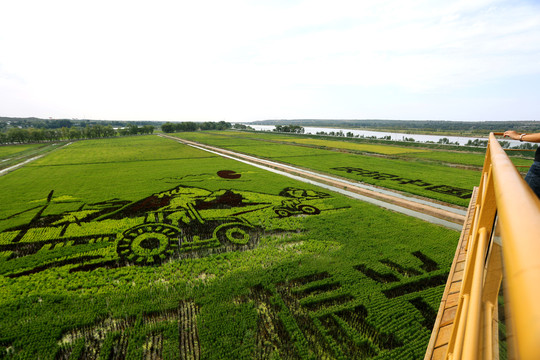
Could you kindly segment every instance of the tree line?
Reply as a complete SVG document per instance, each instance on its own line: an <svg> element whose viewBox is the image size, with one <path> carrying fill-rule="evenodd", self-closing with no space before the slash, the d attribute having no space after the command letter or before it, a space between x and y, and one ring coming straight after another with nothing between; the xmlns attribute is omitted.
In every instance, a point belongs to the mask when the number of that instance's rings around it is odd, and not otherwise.
<svg viewBox="0 0 540 360"><path fill-rule="evenodd" d="M4 131L12 127L25 128L48 129L59 129L63 127L69 128L74 127L79 127L83 128L88 126L99 125L106 126L110 125L114 128L124 128L133 125L141 126L148 125L159 127L164 122L156 121L138 121L116 120L98 120L76 119L44 119L32 117L26 118L0 117L0 131Z"/></svg>
<svg viewBox="0 0 540 360"><path fill-rule="evenodd" d="M181 132L188 132L202 130L226 130L231 128L233 126L229 123L224 121L218 122L179 122L175 123L169 122L162 124L161 127L162 131L166 133Z"/></svg>
<svg viewBox="0 0 540 360"><path fill-rule="evenodd" d="M28 128L12 127L3 132L0 132L0 144L7 144L45 142L63 140L91 139L142 134L152 134L154 131L154 126L150 125L145 125L141 127L132 124L127 127L118 129L114 129L111 125L93 125L82 127L41 128L28 127Z"/></svg>
<svg viewBox="0 0 540 360"><path fill-rule="evenodd" d="M294 125L276 125L274 130L272 131L279 132L285 132L292 133L303 134L305 130L304 129L302 126Z"/></svg>
<svg viewBox="0 0 540 360"><path fill-rule="evenodd" d="M344 120L335 119L292 119L288 120L263 120L250 122L251 124L262 125L290 125L322 127L353 128L376 129L399 132L405 130L428 132L438 132L442 131L461 132L465 132L473 134L486 135L490 132L504 132L505 130L512 129L523 132L540 132L540 121L523 121L519 120L505 121L459 121L437 120L396 120L374 119Z"/></svg>
<svg viewBox="0 0 540 360"><path fill-rule="evenodd" d="M128 123L119 121L107 122L100 122L89 120L46 120L34 118L12 118L0 117L0 144L11 144L41 142L64 140L90 139L143 134L152 134L155 129L154 124L157 126L161 125L161 130L166 133L189 131L210 130L225 130L233 128L240 129L252 129L251 127L240 124L232 124L224 121L216 122L167 122L165 123L155 122L151 125L146 122L130 122ZM112 123L121 125L121 127L113 127ZM147 124L140 126L141 123Z"/></svg>

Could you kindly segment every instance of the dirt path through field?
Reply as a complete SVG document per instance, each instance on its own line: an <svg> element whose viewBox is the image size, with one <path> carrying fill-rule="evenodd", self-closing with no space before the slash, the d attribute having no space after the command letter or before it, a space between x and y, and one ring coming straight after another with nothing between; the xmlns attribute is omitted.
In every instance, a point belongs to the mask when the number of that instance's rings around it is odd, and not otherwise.
<svg viewBox="0 0 540 360"><path fill-rule="evenodd" d="M14 165L3 169L0 169L0 176L6 175L6 174L19 168L29 163L45 156L51 152L58 149L65 147L71 144L73 142L71 142L57 148L50 149L39 155L29 158L24 157L26 156L22 156L21 159L25 159L26 158L27 159ZM3 161L11 160L12 159L7 159Z"/></svg>
<svg viewBox="0 0 540 360"><path fill-rule="evenodd" d="M0 170L0 176L7 174L7 173L16 169L23 166L28 163L38 159L46 155L40 155L35 157L34 157L17 164L7 168Z"/></svg>
<svg viewBox="0 0 540 360"><path fill-rule="evenodd" d="M329 175L320 173L305 169L255 157L228 150L167 135L159 135L196 148L238 161L318 186L364 201L398 212L453 229L460 231L465 220L466 209L447 205L428 200L406 195L388 190L379 188Z"/></svg>

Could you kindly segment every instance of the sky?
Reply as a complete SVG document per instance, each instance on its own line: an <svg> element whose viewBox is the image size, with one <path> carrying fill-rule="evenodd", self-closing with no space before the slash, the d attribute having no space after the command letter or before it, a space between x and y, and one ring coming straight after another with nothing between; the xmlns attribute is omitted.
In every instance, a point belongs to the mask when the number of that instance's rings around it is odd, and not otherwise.
<svg viewBox="0 0 540 360"><path fill-rule="evenodd" d="M477 121L510 120L540 120L540 0L351 0L204 1L72 0L0 0L0 116L118 120L217 121L243 122L267 119L384 119Z"/></svg>

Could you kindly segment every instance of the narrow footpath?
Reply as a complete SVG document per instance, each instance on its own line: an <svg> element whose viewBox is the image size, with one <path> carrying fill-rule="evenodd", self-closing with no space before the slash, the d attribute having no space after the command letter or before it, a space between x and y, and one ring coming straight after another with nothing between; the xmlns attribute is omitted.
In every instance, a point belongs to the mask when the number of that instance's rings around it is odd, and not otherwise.
<svg viewBox="0 0 540 360"><path fill-rule="evenodd" d="M52 149L45 152L41 154L27 159L12 166L2 169L0 169L0 176L6 175L6 174L19 168L27 164L43 157L53 151L67 146L73 143L71 142L68 143L57 148ZM12 159L8 159L6 160L10 160Z"/></svg>
<svg viewBox="0 0 540 360"><path fill-rule="evenodd" d="M367 202L381 207L455 230L461 231L466 217L467 209L445 205L432 201L411 196L349 180L296 167L235 152L228 150L191 141L168 135L159 134L159 136L171 139L192 147L244 163L307 183L331 190L359 200Z"/></svg>

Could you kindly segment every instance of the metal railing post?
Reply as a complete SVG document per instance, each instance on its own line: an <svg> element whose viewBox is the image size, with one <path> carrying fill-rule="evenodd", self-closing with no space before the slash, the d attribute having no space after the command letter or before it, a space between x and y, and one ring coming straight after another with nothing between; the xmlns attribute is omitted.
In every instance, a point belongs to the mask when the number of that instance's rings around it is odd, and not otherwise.
<svg viewBox="0 0 540 360"><path fill-rule="evenodd" d="M497 322L498 294L503 276L507 285L505 295L509 300L505 305L511 323L510 327L509 347L515 350L516 357L523 359L540 359L540 308L537 304L540 298L540 201L525 182L495 138L494 134L490 134L474 215L471 222L472 226L468 240L466 261L457 310L446 354L446 359L492 359L498 356L498 349L494 347L498 342ZM500 224L502 244L493 242L493 227L496 213Z"/></svg>

